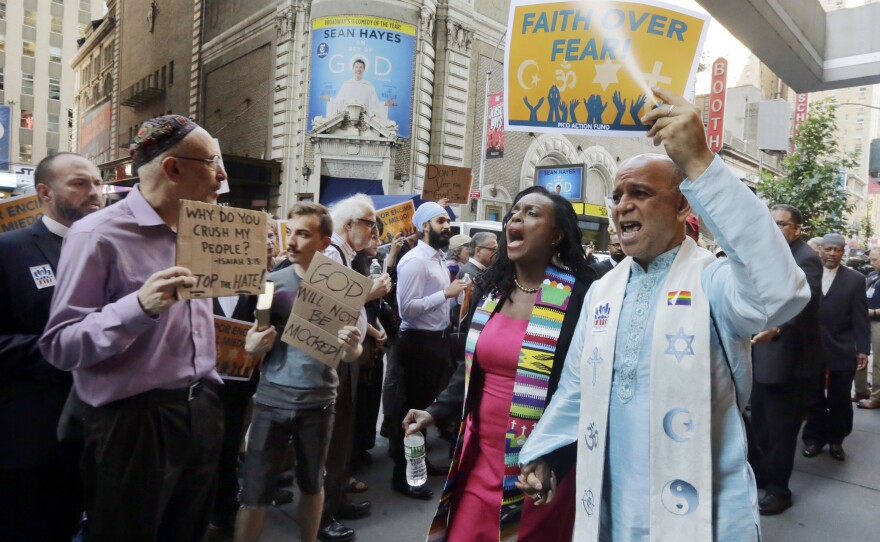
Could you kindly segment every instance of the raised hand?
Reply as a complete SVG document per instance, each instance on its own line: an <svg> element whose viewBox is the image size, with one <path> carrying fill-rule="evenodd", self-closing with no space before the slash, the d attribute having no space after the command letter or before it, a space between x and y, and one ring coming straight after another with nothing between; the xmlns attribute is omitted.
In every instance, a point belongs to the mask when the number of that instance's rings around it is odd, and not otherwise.
<svg viewBox="0 0 880 542"><path fill-rule="evenodd" d="M544 98L543 97L538 101L537 105L533 106L530 104L527 97L524 97L523 100L525 104L530 111L529 122L538 122L538 118L537 113L539 109L540 109L544 102Z"/></svg>
<svg viewBox="0 0 880 542"><path fill-rule="evenodd" d="M571 123L578 123L576 116L575 109L580 105L580 101L576 98L569 101L569 119Z"/></svg>
<svg viewBox="0 0 880 542"><path fill-rule="evenodd" d="M641 117L641 123L652 126L646 135L653 140L655 145L663 143L668 156L685 171L687 177L694 180L700 177L714 159L714 155L709 149L699 109L681 96L659 87L653 87L652 91L657 99L664 102L663 106L653 109Z"/></svg>
<svg viewBox="0 0 880 542"><path fill-rule="evenodd" d="M626 100L622 98L622 97L619 91L615 91L612 98L615 106L617 110L617 113L614 121L612 124L616 126L620 126L623 117L626 111Z"/></svg>
<svg viewBox="0 0 880 542"><path fill-rule="evenodd" d="M558 88L554 83L548 91L547 99L550 107L547 119L547 122L554 123L558 122L560 98L560 93Z"/></svg>
<svg viewBox="0 0 880 542"><path fill-rule="evenodd" d="M602 124L602 116L607 106L607 102L603 104L601 100L601 96L597 94L593 94L585 101L585 105L588 111L588 117L587 122L591 124Z"/></svg>
<svg viewBox="0 0 880 542"><path fill-rule="evenodd" d="M639 126L643 125L640 119L640 115L639 113L644 106L648 98L644 95L640 95L636 100L634 100L629 110L631 118L633 119L635 125Z"/></svg>

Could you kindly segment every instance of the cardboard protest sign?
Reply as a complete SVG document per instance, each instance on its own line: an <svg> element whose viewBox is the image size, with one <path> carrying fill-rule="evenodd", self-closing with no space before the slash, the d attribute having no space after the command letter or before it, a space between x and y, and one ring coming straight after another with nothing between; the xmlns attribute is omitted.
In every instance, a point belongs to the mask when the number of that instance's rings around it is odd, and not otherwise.
<svg viewBox="0 0 880 542"><path fill-rule="evenodd" d="M263 290L267 264L267 223L266 214L262 212L181 200L178 224L176 264L190 269L198 280L193 288L178 288L178 295L184 299L217 297L241 294L260 294Z"/></svg>
<svg viewBox="0 0 880 542"><path fill-rule="evenodd" d="M348 325L356 325L361 310L372 287L372 280L334 261L320 253L316 253L299 287L293 309L281 337L282 340L324 363L335 368L341 360L342 348L337 337L338 330Z"/></svg>
<svg viewBox="0 0 880 542"><path fill-rule="evenodd" d="M632 1L570 1L512 0L505 51L505 129L514 131L571 133L585 135L633 136L648 130L638 119L656 104L650 88L657 85L689 98L689 83L694 78L708 25L708 16L652 0Z"/></svg>
<svg viewBox="0 0 880 542"><path fill-rule="evenodd" d="M454 166L437 164L428 164L425 171L425 175L421 199L431 201L438 201L443 198L447 198L450 203L467 203L472 179L470 168L466 168Z"/></svg>
<svg viewBox="0 0 880 542"><path fill-rule="evenodd" d="M40 200L36 193L22 195L0 200L0 233L24 228L33 224L43 216L43 212Z"/></svg>
<svg viewBox="0 0 880 542"><path fill-rule="evenodd" d="M380 244L385 244L390 243L395 235L400 232L406 237L416 232L416 230L412 220L415 212L415 208L412 200L408 200L402 203L380 209L376 211L377 218L382 222L384 226L382 238L380 240Z"/></svg>
<svg viewBox="0 0 880 542"><path fill-rule="evenodd" d="M214 320L217 360L216 369L221 378L228 380L249 380L261 360L247 353L244 348L247 332L254 324L238 320L215 316Z"/></svg>

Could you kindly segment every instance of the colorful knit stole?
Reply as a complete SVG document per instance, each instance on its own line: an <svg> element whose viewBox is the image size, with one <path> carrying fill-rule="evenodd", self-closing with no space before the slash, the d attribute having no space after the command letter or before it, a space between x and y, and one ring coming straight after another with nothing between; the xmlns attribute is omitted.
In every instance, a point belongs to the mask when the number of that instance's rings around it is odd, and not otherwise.
<svg viewBox="0 0 880 542"><path fill-rule="evenodd" d="M556 348L564 317L575 281L574 276L551 265L546 271L529 320L519 357L508 421L508 430L505 439L505 465L500 512L500 540L515 539L518 530L524 494L514 486L520 472L518 461L519 452L542 415L546 401ZM454 491L457 472L459 466L465 421L460 427L456 448L442 497L428 536L430 542L445 540L451 497ZM484 298L474 313L465 346L465 409L475 349L479 336L492 314L497 310L498 302L492 298ZM466 420L466 411L461 420Z"/></svg>

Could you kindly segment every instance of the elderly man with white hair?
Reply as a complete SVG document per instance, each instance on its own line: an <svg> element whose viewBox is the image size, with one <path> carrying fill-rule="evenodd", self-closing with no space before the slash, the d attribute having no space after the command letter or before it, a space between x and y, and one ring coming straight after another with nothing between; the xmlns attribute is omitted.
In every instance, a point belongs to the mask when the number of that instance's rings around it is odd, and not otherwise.
<svg viewBox="0 0 880 542"><path fill-rule="evenodd" d="M396 346L398 363L401 369L404 388L404 400L400 412L395 413L395 423L389 424L394 430L390 438L390 451L394 460L392 488L406 496L429 501L434 495L426 486L413 487L407 483L405 475L406 464L402 445L403 433L399 422L410 409L423 409L432 403L438 392L444 372L450 364L449 333L450 318L448 299L457 297L464 289L466 284L462 279L451 281L444 259L444 253L452 236L449 216L442 206L434 202L425 202L414 212L413 223L422 235L418 244L403 257L398 264L397 298L401 319L401 332ZM429 465L429 475L433 470Z"/></svg>

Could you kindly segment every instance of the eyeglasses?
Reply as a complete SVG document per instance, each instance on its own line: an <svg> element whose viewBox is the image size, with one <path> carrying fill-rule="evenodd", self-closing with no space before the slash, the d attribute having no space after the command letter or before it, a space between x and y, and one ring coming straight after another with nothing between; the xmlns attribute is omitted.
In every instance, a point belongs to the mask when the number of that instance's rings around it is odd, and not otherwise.
<svg viewBox="0 0 880 542"><path fill-rule="evenodd" d="M209 158L203 158L180 156L174 156L174 158L195 161L199 161L208 164L212 169L216 170L221 167L223 167L223 162L221 156L216 155Z"/></svg>
<svg viewBox="0 0 880 542"><path fill-rule="evenodd" d="M494 252L498 251L497 250L497 247L478 246L475 248L488 250Z"/></svg>
<svg viewBox="0 0 880 542"><path fill-rule="evenodd" d="M781 221L777 221L776 224L780 229L784 228L787 226L798 226L798 224L791 222Z"/></svg>
<svg viewBox="0 0 880 542"><path fill-rule="evenodd" d="M376 228L378 228L378 221L373 221L362 218L355 218L357 219L353 219L353 221L362 223L363 224L367 226L371 229Z"/></svg>

